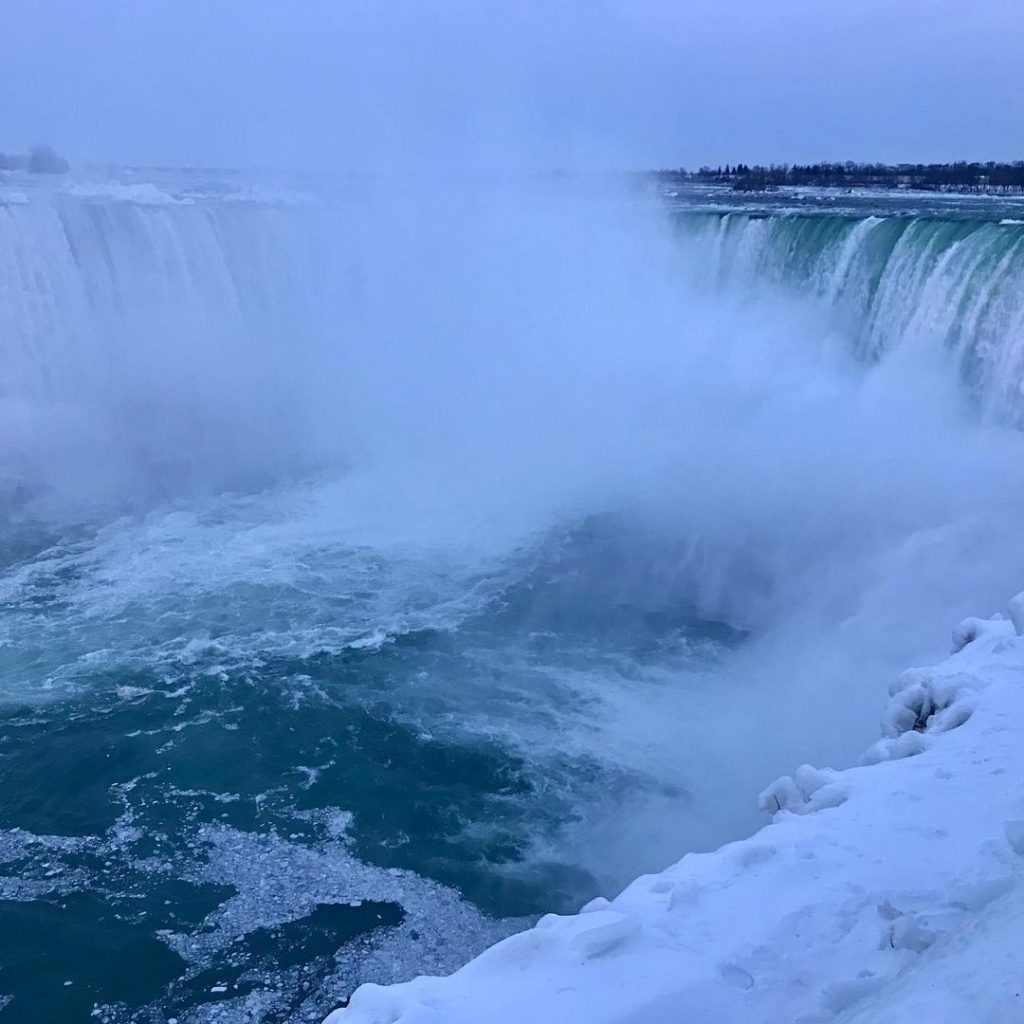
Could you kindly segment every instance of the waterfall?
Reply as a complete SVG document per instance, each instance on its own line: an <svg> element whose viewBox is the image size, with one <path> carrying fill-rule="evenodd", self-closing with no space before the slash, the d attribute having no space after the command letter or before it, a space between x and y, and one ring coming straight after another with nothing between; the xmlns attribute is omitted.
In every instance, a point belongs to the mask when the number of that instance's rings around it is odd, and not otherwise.
<svg viewBox="0 0 1024 1024"><path fill-rule="evenodd" d="M901 344L926 344L947 348L958 361L962 380L977 395L987 416L1019 422L1024 416L1024 224L988 220L816 214L686 213L678 215L681 232L699 254L703 277L716 285L779 285L808 294L830 306L859 355L877 362Z"/></svg>

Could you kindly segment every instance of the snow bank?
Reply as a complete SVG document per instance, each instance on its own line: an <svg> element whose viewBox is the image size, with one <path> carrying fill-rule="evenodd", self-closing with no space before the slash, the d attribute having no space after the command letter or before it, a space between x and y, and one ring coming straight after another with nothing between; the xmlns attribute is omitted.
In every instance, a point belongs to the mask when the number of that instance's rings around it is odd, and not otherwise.
<svg viewBox="0 0 1024 1024"><path fill-rule="evenodd" d="M1024 1022L1024 675L1024 594L1012 601L1009 618L967 619L954 629L952 657L934 668L909 670L896 682L882 724L883 738L866 753L863 765L840 772L804 766L769 786L759 797L772 822L752 837L709 854L690 854L662 873L640 877L614 900L596 899L575 916L545 916L535 928L501 942L448 978L423 977L390 988L364 984L327 1024L704 1024L894 1024L914 1020L940 1024Z"/></svg>
<svg viewBox="0 0 1024 1024"><path fill-rule="evenodd" d="M152 183L144 182L127 184L113 181L104 183L94 182L80 182L67 185L63 191L77 198L122 201L145 205L176 205L191 204L192 198L179 198L161 189Z"/></svg>

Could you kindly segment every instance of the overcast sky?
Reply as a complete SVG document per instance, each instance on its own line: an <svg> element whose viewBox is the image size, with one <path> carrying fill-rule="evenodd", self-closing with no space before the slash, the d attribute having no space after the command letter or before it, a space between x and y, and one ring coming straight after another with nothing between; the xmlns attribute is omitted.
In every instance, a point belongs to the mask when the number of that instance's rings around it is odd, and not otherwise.
<svg viewBox="0 0 1024 1024"><path fill-rule="evenodd" d="M19 150L44 139L75 160L199 165L368 168L395 164L504 163L545 167L644 167L824 159L926 160L1024 157L1024 0L432 0L3 0L0 37L0 149Z"/></svg>

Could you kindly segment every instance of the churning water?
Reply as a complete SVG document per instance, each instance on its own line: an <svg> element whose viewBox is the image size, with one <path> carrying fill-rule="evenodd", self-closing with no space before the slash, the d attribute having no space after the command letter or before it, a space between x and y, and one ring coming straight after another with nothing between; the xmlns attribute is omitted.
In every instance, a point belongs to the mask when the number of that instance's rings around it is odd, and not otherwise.
<svg viewBox="0 0 1024 1024"><path fill-rule="evenodd" d="M848 762L869 740L889 675L913 659L942 653L951 620L1001 603L1019 581L1024 340L1024 230L1006 204L948 199L906 214L905 199L862 197L840 209L826 196L745 205L706 191L670 200L573 182L304 183L302 192L183 172L97 185L0 185L0 1021L318 1021L358 984L451 969L537 912L569 909L691 849L708 848L753 829L756 788L801 760Z"/></svg>

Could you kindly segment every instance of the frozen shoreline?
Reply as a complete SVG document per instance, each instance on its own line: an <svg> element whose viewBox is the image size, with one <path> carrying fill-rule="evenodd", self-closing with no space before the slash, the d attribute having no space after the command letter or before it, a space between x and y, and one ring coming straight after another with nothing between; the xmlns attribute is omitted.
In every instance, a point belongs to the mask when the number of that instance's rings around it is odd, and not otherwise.
<svg viewBox="0 0 1024 1024"><path fill-rule="evenodd" d="M918 1018L937 1024L1010 1024L1024 1019L1024 973L1018 955L1024 908L1024 594L1010 602L1010 618L966 619L954 629L954 654L934 667L909 669L894 684L882 724L883 738L866 752L861 766L837 772L804 766L766 788L759 801L773 821L754 835L708 854L690 854L663 872L640 877L612 901L595 899L576 916L547 915L536 927L495 945L449 978L421 978L396 986L363 985L325 1024L661 1024L714 1021L718 1024L898 1023Z"/></svg>

